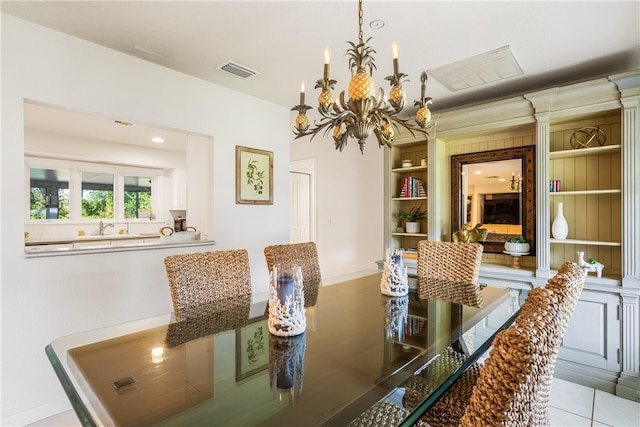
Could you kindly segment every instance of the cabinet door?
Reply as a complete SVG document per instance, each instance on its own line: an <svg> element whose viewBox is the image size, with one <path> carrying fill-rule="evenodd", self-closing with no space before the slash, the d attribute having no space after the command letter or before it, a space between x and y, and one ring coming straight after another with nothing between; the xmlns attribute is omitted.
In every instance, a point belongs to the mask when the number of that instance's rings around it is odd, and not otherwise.
<svg viewBox="0 0 640 427"><path fill-rule="evenodd" d="M621 327L618 316L620 300L617 295L587 291L583 291L574 312L564 336L558 357L565 360L612 371L620 371L620 364L618 358L618 352L620 348Z"/></svg>

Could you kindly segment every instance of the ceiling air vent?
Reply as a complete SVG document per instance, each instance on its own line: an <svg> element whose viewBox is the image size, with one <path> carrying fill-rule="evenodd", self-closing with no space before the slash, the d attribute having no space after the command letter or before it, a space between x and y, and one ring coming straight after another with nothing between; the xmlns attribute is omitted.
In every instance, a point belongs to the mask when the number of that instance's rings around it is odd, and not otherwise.
<svg viewBox="0 0 640 427"><path fill-rule="evenodd" d="M225 63L216 68L235 75L242 78L250 78L259 73L258 72L247 67L239 64L232 61L229 61Z"/></svg>

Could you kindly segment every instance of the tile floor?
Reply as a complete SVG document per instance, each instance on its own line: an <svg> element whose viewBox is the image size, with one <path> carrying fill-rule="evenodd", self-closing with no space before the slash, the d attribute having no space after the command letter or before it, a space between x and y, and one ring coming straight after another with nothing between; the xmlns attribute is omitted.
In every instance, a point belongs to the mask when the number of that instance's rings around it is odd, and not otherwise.
<svg viewBox="0 0 640 427"><path fill-rule="evenodd" d="M640 427L640 403L618 397L614 395L588 387L555 378L552 387L550 409L551 427ZM80 425L72 411L68 411L29 425L31 426L46 427L75 427Z"/></svg>

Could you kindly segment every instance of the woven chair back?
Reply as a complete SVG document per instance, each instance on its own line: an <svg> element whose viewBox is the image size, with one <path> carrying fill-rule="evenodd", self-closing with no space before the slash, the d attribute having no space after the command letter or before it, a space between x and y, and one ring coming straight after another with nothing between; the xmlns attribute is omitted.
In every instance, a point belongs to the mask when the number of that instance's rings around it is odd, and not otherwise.
<svg viewBox="0 0 640 427"><path fill-rule="evenodd" d="M477 243L455 242L447 242L423 240L418 243L418 253L417 272L418 276L426 276L443 279L465 282L477 282L480 270L480 265L482 258L483 246Z"/></svg>
<svg viewBox="0 0 640 427"><path fill-rule="evenodd" d="M316 244L313 242L307 242L303 243L275 245L265 247L264 253L267 264L268 270L272 271L273 267L279 265L296 266L300 266L302 270L303 280L306 282L315 282L317 283L321 281L321 275Z"/></svg>
<svg viewBox="0 0 640 427"><path fill-rule="evenodd" d="M548 410L551 386L557 355L567 325L572 315L584 283L584 274L570 265L565 265L554 278L550 279L545 288L537 288L530 292L515 323L505 330L498 333L492 344L492 350L481 371L459 426L495 425L510 426L550 426Z"/></svg>
<svg viewBox="0 0 640 427"><path fill-rule="evenodd" d="M183 311L202 305L230 298L251 294L251 284L248 254L246 250L241 249L169 256L165 258L164 262L169 283L175 316L179 319Z"/></svg>

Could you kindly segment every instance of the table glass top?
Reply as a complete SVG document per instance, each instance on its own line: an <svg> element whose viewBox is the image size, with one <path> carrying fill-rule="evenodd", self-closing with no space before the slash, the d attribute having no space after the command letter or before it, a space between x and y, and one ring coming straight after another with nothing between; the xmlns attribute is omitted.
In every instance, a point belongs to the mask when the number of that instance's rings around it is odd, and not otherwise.
<svg viewBox="0 0 640 427"><path fill-rule="evenodd" d="M269 334L265 312L266 300L254 295L205 306L184 314L179 321L167 315L60 338L47 347L47 354L83 424L130 426L153 425L182 426L210 424L235 426L328 425L347 425L378 402L385 401L398 406L403 419L424 409L423 403L453 374L487 346L492 334L510 320L519 308L519 291L465 284L422 278L406 297L387 297L380 293L380 275L377 274L324 287L305 285L307 327L304 334L286 339ZM453 285L462 291L450 292Z"/></svg>

